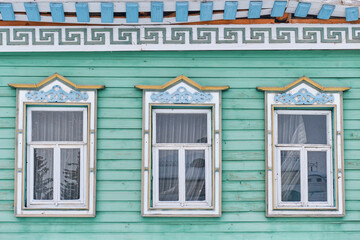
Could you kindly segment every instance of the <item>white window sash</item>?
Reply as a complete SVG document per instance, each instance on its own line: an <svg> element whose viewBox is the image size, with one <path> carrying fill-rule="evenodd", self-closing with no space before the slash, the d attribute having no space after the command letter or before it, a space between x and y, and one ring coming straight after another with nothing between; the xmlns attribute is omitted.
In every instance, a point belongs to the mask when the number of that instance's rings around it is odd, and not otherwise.
<svg viewBox="0 0 360 240"><path fill-rule="evenodd" d="M27 110L27 165L27 195L26 208L44 209L49 209L53 208L57 209L66 208L82 208L86 207L85 200L88 189L85 185L87 176L86 169L88 169L87 158L87 141L88 128L87 123L88 119L87 112L87 108L81 107L29 107ZM83 111L83 141L31 141L32 131L32 111ZM60 150L67 148L76 148L80 149L80 185L79 187L80 191L78 200L61 200L60 197L61 161ZM34 200L34 149L36 148L51 148L54 150L53 163L53 200Z"/></svg>
<svg viewBox="0 0 360 240"><path fill-rule="evenodd" d="M212 204L212 159L211 116L211 109L154 109L153 112L152 122L153 130L152 144L153 164L152 168L153 170L153 188L152 192L153 200L153 208L179 208L186 209L184 208L195 209L210 208ZM156 113L171 113L178 114L176 113L196 114L207 113L207 143L156 143ZM205 150L205 201L186 201L186 192L185 185L186 181L185 176L186 176L185 169L185 150ZM179 188L179 201L159 201L159 150L178 150L178 166Z"/></svg>
<svg viewBox="0 0 360 240"><path fill-rule="evenodd" d="M328 208L334 206L334 200L333 196L334 192L333 185L333 176L332 137L331 111L327 110L322 110L318 111L314 110L276 110L274 117L274 133L275 169L274 173L275 175L275 208L299 208L303 209L310 208ZM301 115L326 115L327 127L327 144L278 144L278 114ZM281 151L300 151L300 188L301 200L298 202L289 202L281 201L282 190L281 187ZM326 163L327 185L327 202L312 202L308 201L308 164L307 153L313 151L322 151L326 152Z"/></svg>

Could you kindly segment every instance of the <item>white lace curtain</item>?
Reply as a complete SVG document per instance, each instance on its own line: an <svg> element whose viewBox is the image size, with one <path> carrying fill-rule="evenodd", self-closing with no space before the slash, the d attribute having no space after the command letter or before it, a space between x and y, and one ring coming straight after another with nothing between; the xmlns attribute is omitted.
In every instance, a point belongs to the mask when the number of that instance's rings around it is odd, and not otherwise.
<svg viewBox="0 0 360 240"><path fill-rule="evenodd" d="M34 200L52 200L54 197L54 188L60 189L60 200L68 200L79 199L80 195L80 148L60 148L60 159L54 156L55 149L51 146L48 148L36 148L35 144L34 153ZM40 141L44 142L53 141L57 142L66 141L83 141L83 111L32 111L32 141ZM60 176L54 176L54 171L57 161L60 161ZM54 186L54 178L60 178L60 186Z"/></svg>
<svg viewBox="0 0 360 240"><path fill-rule="evenodd" d="M156 143L207 143L207 114L171 114L163 113L161 114L157 114L156 123ZM186 201L200 201L205 200L205 150L188 150L184 149L185 160L185 197ZM159 150L159 201L179 201L179 150Z"/></svg>
<svg viewBox="0 0 360 240"><path fill-rule="evenodd" d="M282 197L282 201L300 201L300 151L281 151L281 179ZM279 115L278 122L278 144L304 144L307 142L307 138L305 126L304 121L302 115Z"/></svg>

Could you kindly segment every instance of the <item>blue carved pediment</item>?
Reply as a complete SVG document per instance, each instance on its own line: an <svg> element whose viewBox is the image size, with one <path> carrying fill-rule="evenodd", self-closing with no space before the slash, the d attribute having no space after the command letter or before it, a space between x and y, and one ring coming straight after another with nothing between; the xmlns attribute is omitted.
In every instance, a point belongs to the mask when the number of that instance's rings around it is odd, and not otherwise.
<svg viewBox="0 0 360 240"><path fill-rule="evenodd" d="M43 90L39 91L31 91L27 92L25 96L29 100L33 100L39 102L58 102L62 103L67 101L76 102L83 100L85 101L88 99L88 95L86 92L82 93L79 91L70 90L70 92L67 92L62 89L60 85L56 85L52 87L52 89L45 92Z"/></svg>
<svg viewBox="0 0 360 240"><path fill-rule="evenodd" d="M199 103L203 103L212 99L212 95L210 93L200 92L191 93L184 87L179 87L175 92L171 93L167 92L169 91L164 92L154 93L151 96L151 100L155 102L166 103L170 103L168 102L175 103L194 103L192 102Z"/></svg>
<svg viewBox="0 0 360 240"><path fill-rule="evenodd" d="M307 90L307 89L303 88L297 92L293 94L289 93L276 94L274 98L274 100L277 104L279 102L284 104L288 104L305 105L320 104L333 103L334 101L334 96L331 94L322 93L318 93L315 95L311 93Z"/></svg>

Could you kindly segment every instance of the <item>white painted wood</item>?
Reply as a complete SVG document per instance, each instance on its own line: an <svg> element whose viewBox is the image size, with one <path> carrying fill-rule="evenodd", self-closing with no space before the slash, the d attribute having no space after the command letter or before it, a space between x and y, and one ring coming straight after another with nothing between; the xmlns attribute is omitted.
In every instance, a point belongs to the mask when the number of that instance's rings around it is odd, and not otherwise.
<svg viewBox="0 0 360 240"><path fill-rule="evenodd" d="M213 136L212 129L213 114L214 114L215 128L220 126L220 91L205 92L212 95L213 99L203 104L214 104L213 113L209 107L192 109L193 104L182 104L180 108L173 108L178 105L169 103L168 108L152 109L152 119L150 119L150 104L162 104L151 99L151 95L159 92L152 90L144 90L144 127L143 132L148 131L150 127L150 121L152 121L152 184L152 191L150 194L149 183L149 170L147 170L150 158L148 150L148 134L144 133L143 150L143 167L144 171L142 175L142 215L145 216L204 216L215 217L220 216L220 172L212 168L220 168L220 159L221 155L220 148L219 134L214 134L215 146L212 145L212 137L208 137L208 143L180 144L156 143L156 114L161 113L203 113L207 114L207 124L208 128L207 132L208 136ZM159 150L177 150L179 155L178 159L179 173L179 201L175 202L171 202L159 201L158 190L158 185L159 167L158 160ZM205 187L206 197L205 201L185 201L185 152L187 149L200 150L205 150ZM192 93L198 92L198 90L184 82L180 82L164 90L171 94L176 91L179 87L184 87L188 91ZM211 156L213 147L215 148L215 156ZM149 193L152 197L152 206L149 200ZM166 207L166 211L162 210Z"/></svg>
<svg viewBox="0 0 360 240"><path fill-rule="evenodd" d="M27 143L27 148L29 149L27 158L28 160L28 172L27 176L29 181L27 185L28 195L27 193L28 198L26 202L28 208L74 208L85 207L85 192L86 173L87 165L85 161L87 149L87 109L83 108L45 107L29 107L27 110L27 134L28 138ZM75 142L63 142L65 141L58 142L48 141L36 142L31 139L32 135L32 111L83 111L83 141ZM60 200L60 165L61 161L60 150L67 148L76 148L80 149L80 200ZM33 199L34 194L33 190L34 182L34 148L40 148L53 149L54 153L53 160L53 200L37 200Z"/></svg>
<svg viewBox="0 0 360 240"><path fill-rule="evenodd" d="M211 207L211 198L212 194L211 187L211 160L210 156L211 148L211 110L195 109L154 109L152 113L153 143L153 170L154 168L153 177L153 207L158 208L195 208L197 209L207 207ZM200 114L202 113L207 115L207 137L208 143L189 143L185 144L179 143L175 143L171 144L167 143L156 143L156 131L157 133L156 124L156 116L160 113L171 113ZM186 191L185 186L186 181L185 176L186 176L185 167L185 150L204 150L205 154L205 190L206 192L205 201L193 201L189 202L185 200L185 195ZM172 201L170 202L160 201L158 196L159 190L159 150L174 150L178 151L179 185L179 201Z"/></svg>
<svg viewBox="0 0 360 240"><path fill-rule="evenodd" d="M50 52L73 51L77 52L96 51L167 51L174 50L178 51L205 50L285 50L306 49L310 50L315 49L360 49L360 43L355 34L359 34L354 24L265 24L253 25L194 25L190 26L178 25L166 26L168 25L151 26L153 37L145 39L145 30L150 26L101 26L80 26L58 27L54 26L34 27L0 27L0 30L5 31L1 34L3 43L0 47L0 51L5 52ZM119 29L132 36L132 44L124 43L129 39L127 38L123 41L119 41ZM95 30L98 31L97 36L102 36L100 39L92 39L91 32ZM198 29L201 29L200 34L206 34L205 39L198 40ZM171 31L174 31L179 38L172 42ZM139 29L141 43L137 43L137 34L134 29ZM111 43L109 30L113 32L113 39L119 43ZM57 31L61 31L61 39L63 42L59 44L59 35ZM190 38L189 31L192 31L192 38L194 41L190 43ZM15 38L14 33L15 29L17 36L21 34L22 38ZM269 31L274 42L269 42ZM224 36L225 29L229 36L229 37ZM243 31L245 34L244 39L248 42L243 42ZM220 42L225 39L233 42ZM67 40L65 36L75 37ZM309 34L307 39L302 35ZM73 32L65 33L73 28ZM42 44L34 44L33 37L36 42ZM48 37L44 39L43 37L45 33ZM155 37L158 37L158 42L155 41ZM19 118L19 124L23 121ZM277 37L280 33L282 38ZM29 39L27 44L24 40ZM86 36L84 33L85 29L87 32ZM163 42L164 39L170 42ZM177 29L187 29L185 30L175 30ZM23 106L19 106L20 111ZM53 43L49 40L54 39ZM40 36L40 30L43 32ZM104 38L104 42L100 41ZM10 45L8 41L12 41Z"/></svg>
<svg viewBox="0 0 360 240"><path fill-rule="evenodd" d="M64 91L68 92L72 90L76 90L59 80L55 80L39 89L21 89L17 90L18 128L23 134L27 131L28 140L24 144L21 136L17 137L17 148L16 165L20 170L16 171L17 182L16 187L15 215L18 217L31 216L52 217L57 216L70 217L79 216L90 217L95 215L95 206L94 202L95 186L94 170L89 170L95 167L95 134L90 134L90 139L88 139L88 115L90 127L94 131L96 115L95 114L96 90L87 90L88 97L87 101L81 100L81 103L89 104L89 116L87 107L77 107L65 106L69 103L56 103L50 107L45 105L32 106L24 110L24 103L30 103L34 105L38 102L32 99L29 99L24 95L29 91L41 90L46 92L56 85L59 85ZM75 142L36 142L31 140L31 112L36 111L83 111L83 141ZM54 200L37 200L33 199L33 179L34 175L33 152L34 148L54 148ZM60 200L60 150L64 148L80 148L80 200ZM23 179L24 175L25 166L22 165L23 159L23 144L27 146L27 156L25 160L27 171L26 179ZM27 110L27 126L23 130L23 120ZM87 145L88 140L90 145L90 156L88 156ZM25 194L25 185L27 190L27 194ZM27 205L22 206L26 202ZM55 211L51 209L59 209Z"/></svg>
<svg viewBox="0 0 360 240"><path fill-rule="evenodd" d="M342 168L343 159L341 154L343 146L341 135L336 134L341 131L341 126L342 118L341 113L342 103L341 96L342 92L338 92L326 93L334 95L334 101L326 103L329 105L336 105L336 110L315 110L316 104L312 105L313 108L296 110L297 107L302 107L305 105L297 105L293 104L293 110L289 110L289 104L285 104L287 110L281 110L281 103L274 101L274 96L279 93L265 92L266 103L267 135L267 167L269 170L267 172L267 217L308 217L340 217L344 215L343 177L342 174L336 175L337 170ZM277 144L277 118L278 114L306 114L317 115L322 114L327 116L327 126L328 144L295 144ZM281 202L281 167L280 150L293 150L300 151L301 165L301 202ZM307 197L308 193L307 174L308 169L307 154L308 151L325 151L327 154L326 171L327 175L327 202L309 202ZM316 95L320 91L306 83L302 83L285 92L293 95L303 88L307 89L312 94ZM333 141L332 136L335 136L335 143L337 146L337 166L335 165L335 156L333 156ZM332 114L336 116L336 132L332 132ZM272 109L275 104L277 108L274 113L274 118L272 115ZM335 177L337 188L340 190L335 191L336 187L333 180ZM275 147L273 150L273 140L272 135L274 135L274 143ZM335 172L332 171L335 166ZM335 194L336 200L333 199ZM273 160L273 152L275 158Z"/></svg>

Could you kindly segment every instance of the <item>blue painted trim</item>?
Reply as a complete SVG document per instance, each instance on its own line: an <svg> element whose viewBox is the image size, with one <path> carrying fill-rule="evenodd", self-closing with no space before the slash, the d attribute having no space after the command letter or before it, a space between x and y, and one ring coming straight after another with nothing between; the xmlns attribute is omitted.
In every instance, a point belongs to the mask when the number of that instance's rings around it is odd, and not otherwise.
<svg viewBox="0 0 360 240"><path fill-rule="evenodd" d="M251 1L249 5L249 9L248 16L249 19L253 19L260 18L262 6L263 2L261 1Z"/></svg>
<svg viewBox="0 0 360 240"><path fill-rule="evenodd" d="M236 1L226 1L225 3L224 16L224 20L232 20L236 19L237 10L238 6L238 2Z"/></svg>
<svg viewBox="0 0 360 240"><path fill-rule="evenodd" d="M65 22L65 19L63 5L62 3L50 3L50 8L53 22Z"/></svg>
<svg viewBox="0 0 360 240"><path fill-rule="evenodd" d="M90 22L90 18L89 13L88 3L76 3L75 5L76 9L77 21L80 22Z"/></svg>
<svg viewBox="0 0 360 240"><path fill-rule="evenodd" d="M273 7L271 14L271 17L281 17L283 16L287 5L287 1L275 1Z"/></svg>
<svg viewBox="0 0 360 240"><path fill-rule="evenodd" d="M274 98L275 103L292 104L301 105L307 105L320 104L333 103L334 101L334 97L332 94L320 93L316 93L316 95L310 93L307 89L303 88L296 93L292 94L288 93L276 94Z"/></svg>
<svg viewBox="0 0 360 240"><path fill-rule="evenodd" d="M329 19L335 8L335 5L330 5L324 4L321 9L319 13L318 14L317 18L320 19Z"/></svg>
<svg viewBox="0 0 360 240"><path fill-rule="evenodd" d="M302 3L299 3L296 9L294 16L297 17L306 17L311 6L311 3L306 3L300 2Z"/></svg>
<svg viewBox="0 0 360 240"><path fill-rule="evenodd" d="M83 100L86 101L89 97L87 93L78 91L71 90L68 92L64 91L59 85L55 85L49 90L45 92L41 90L42 91L28 91L25 95L28 101L29 100L33 100L39 102L44 102L42 101L51 102L62 102L62 103L67 101L76 102Z"/></svg>
<svg viewBox="0 0 360 240"><path fill-rule="evenodd" d="M163 22L163 2L151 2L151 21L154 22Z"/></svg>
<svg viewBox="0 0 360 240"><path fill-rule="evenodd" d="M189 3L187 2L176 2L176 22L188 22L188 15Z"/></svg>
<svg viewBox="0 0 360 240"><path fill-rule="evenodd" d="M28 20L29 21L41 21L41 19L37 3L35 3L25 2L24 5L26 12Z"/></svg>
<svg viewBox="0 0 360 240"><path fill-rule="evenodd" d="M11 3L0 3L0 10L3 22L4 21L13 21L15 20L15 16L13 8Z"/></svg>
<svg viewBox="0 0 360 240"><path fill-rule="evenodd" d="M107 3L101 3L101 22L104 23L113 23L114 19L114 4L110 2L105 2Z"/></svg>
<svg viewBox="0 0 360 240"><path fill-rule="evenodd" d="M185 87L179 87L176 91L172 93L166 92L153 93L150 97L152 101L157 102L155 101L162 103L170 103L168 102L177 103L193 103L191 102L199 103L203 103L211 100L213 96L209 93L205 92L196 92L192 93L188 91Z"/></svg>
<svg viewBox="0 0 360 240"><path fill-rule="evenodd" d="M139 19L139 10L138 3L126 3L126 22L129 23L138 23Z"/></svg>
<svg viewBox="0 0 360 240"><path fill-rule="evenodd" d="M212 20L213 10L213 2L201 2L200 9L200 21L210 21Z"/></svg>
<svg viewBox="0 0 360 240"><path fill-rule="evenodd" d="M357 21L359 18L359 8L357 7L348 7L350 8L346 8L346 21Z"/></svg>

